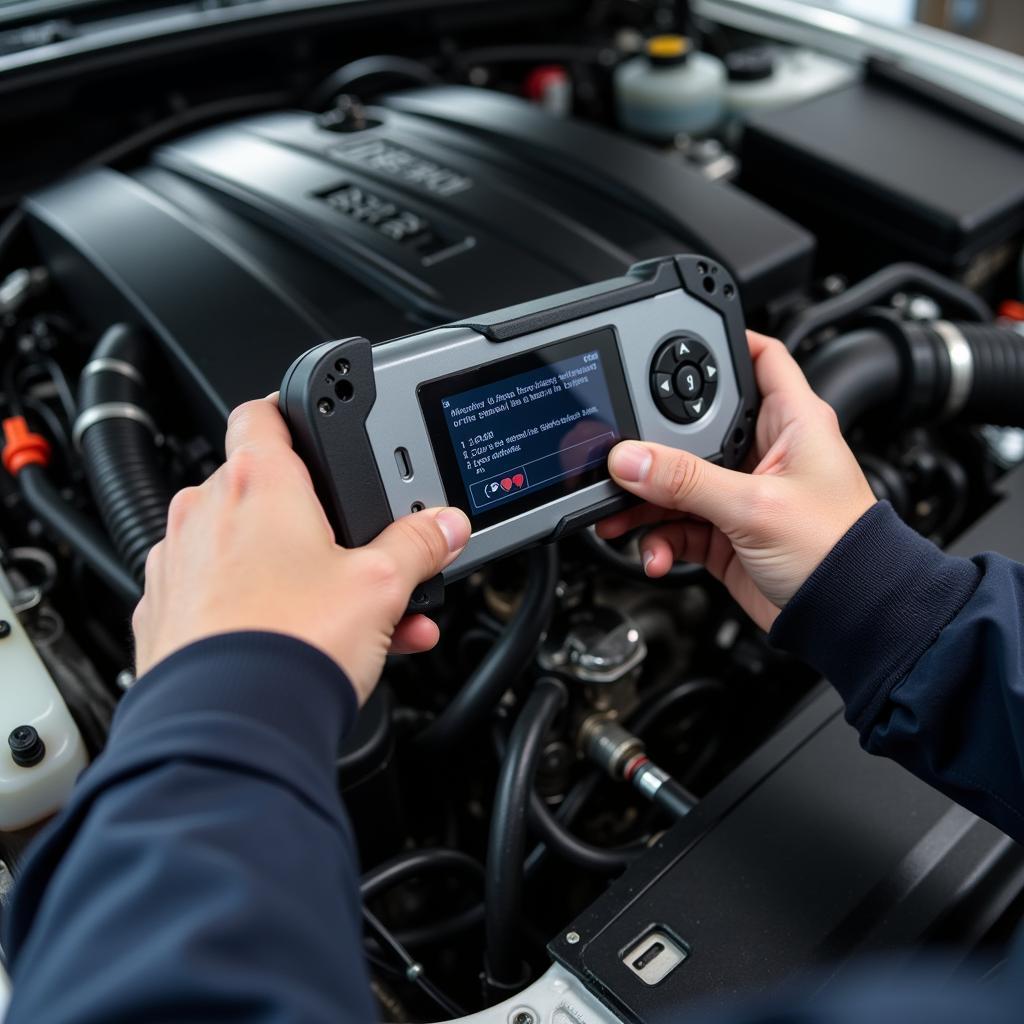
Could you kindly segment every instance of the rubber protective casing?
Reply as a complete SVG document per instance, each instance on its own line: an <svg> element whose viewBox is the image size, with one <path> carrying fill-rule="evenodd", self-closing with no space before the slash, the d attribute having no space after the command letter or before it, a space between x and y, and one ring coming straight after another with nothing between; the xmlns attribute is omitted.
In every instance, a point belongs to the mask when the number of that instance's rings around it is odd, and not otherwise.
<svg viewBox="0 0 1024 1024"><path fill-rule="evenodd" d="M294 361L281 386L280 404L291 430L296 450L305 461L339 542L347 547L367 544L394 520L365 423L377 399L372 346L367 339L358 337L321 344ZM624 277L566 294L552 296L495 313L462 320L448 326L472 329L494 345L516 338L679 289L722 315L740 398L724 436L723 448L711 460L729 466L739 465L750 447L758 399L737 290L725 270L710 258L682 254L635 264ZM624 493L564 518L546 539L554 539L629 505L635 499ZM414 596L411 608L427 609L439 603L439 579ZM719 285L709 294L704 283L712 266ZM432 376L424 359L424 381Z"/></svg>

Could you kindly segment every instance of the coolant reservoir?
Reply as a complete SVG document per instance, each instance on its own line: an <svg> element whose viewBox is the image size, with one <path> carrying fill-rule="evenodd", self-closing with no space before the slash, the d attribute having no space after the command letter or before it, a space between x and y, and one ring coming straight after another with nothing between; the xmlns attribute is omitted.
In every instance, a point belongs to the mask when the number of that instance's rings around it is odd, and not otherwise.
<svg viewBox="0 0 1024 1024"><path fill-rule="evenodd" d="M0 832L15 831L37 823L60 809L66 802L78 775L86 765L86 755L79 732L52 679L0 586Z"/></svg>
<svg viewBox="0 0 1024 1024"><path fill-rule="evenodd" d="M730 113L740 118L757 111L782 109L846 84L858 75L857 69L851 64L807 49L791 49L761 45L734 51L726 55L725 64L727 72L726 105Z"/></svg>
<svg viewBox="0 0 1024 1024"><path fill-rule="evenodd" d="M686 37L675 35L658 35L647 40L645 53L625 61L616 69L614 80L616 103L620 123L628 132L655 140L669 141L679 134L697 134L709 131L718 125L723 115L726 75L723 63L709 54L691 49Z"/></svg>

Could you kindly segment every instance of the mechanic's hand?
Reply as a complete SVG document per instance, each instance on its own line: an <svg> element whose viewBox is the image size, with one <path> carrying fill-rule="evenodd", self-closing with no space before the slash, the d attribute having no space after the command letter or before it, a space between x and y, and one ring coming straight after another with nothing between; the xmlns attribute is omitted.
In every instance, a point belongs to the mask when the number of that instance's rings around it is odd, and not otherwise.
<svg viewBox="0 0 1024 1024"><path fill-rule="evenodd" d="M663 577L675 559L704 564L762 629L769 629L777 614L855 521L876 501L874 495L840 432L834 410L814 394L794 359L779 341L748 331L748 341L763 402L757 424L751 475L726 469L681 451L655 444L629 441L618 444L609 457L610 472L618 484L650 503L615 515L597 525L598 535L611 540L639 526L659 523L641 541L642 558L648 576Z"/></svg>
<svg viewBox="0 0 1024 1024"><path fill-rule="evenodd" d="M203 637L236 630L268 630L288 634L317 646L343 667L362 702L372 693L388 653L427 651L438 641L437 625L423 615L402 616L414 588L450 563L468 541L471 525L457 508L429 509L396 521L366 547L347 551L337 546L304 464L292 450L288 431L273 397L240 405L230 416L226 440L227 462L200 486L183 490L171 501L166 538L154 548L147 561L145 593L133 617L139 675L175 651Z"/></svg>

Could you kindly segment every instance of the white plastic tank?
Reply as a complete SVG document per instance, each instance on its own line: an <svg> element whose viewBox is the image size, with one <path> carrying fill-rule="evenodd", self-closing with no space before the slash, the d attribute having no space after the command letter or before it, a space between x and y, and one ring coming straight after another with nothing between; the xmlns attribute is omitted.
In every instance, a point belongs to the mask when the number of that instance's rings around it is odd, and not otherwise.
<svg viewBox="0 0 1024 1024"><path fill-rule="evenodd" d="M19 830L49 817L66 803L78 775L86 765L86 754L80 734L57 688L11 606L0 583L0 745L0 832Z"/></svg>
<svg viewBox="0 0 1024 1024"><path fill-rule="evenodd" d="M853 65L811 50L762 45L733 51L725 57L727 75L726 105L730 114L741 120L752 112L782 109L847 84L858 74Z"/></svg>
<svg viewBox="0 0 1024 1024"><path fill-rule="evenodd" d="M619 122L626 131L652 140L668 142L680 134L700 134L713 130L723 119L726 75L723 63L712 55L692 49L686 37L678 35L659 35L647 39L644 52L623 62L614 73L614 89Z"/></svg>

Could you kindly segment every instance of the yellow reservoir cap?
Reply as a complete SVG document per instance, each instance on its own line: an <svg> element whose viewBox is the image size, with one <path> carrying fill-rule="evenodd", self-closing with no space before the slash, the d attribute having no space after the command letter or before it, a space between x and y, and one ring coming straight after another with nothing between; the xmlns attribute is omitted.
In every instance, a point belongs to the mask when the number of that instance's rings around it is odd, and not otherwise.
<svg viewBox="0 0 1024 1024"><path fill-rule="evenodd" d="M646 43L646 52L650 58L663 60L683 57L689 50L689 41L685 36L673 34L661 34L649 38Z"/></svg>

